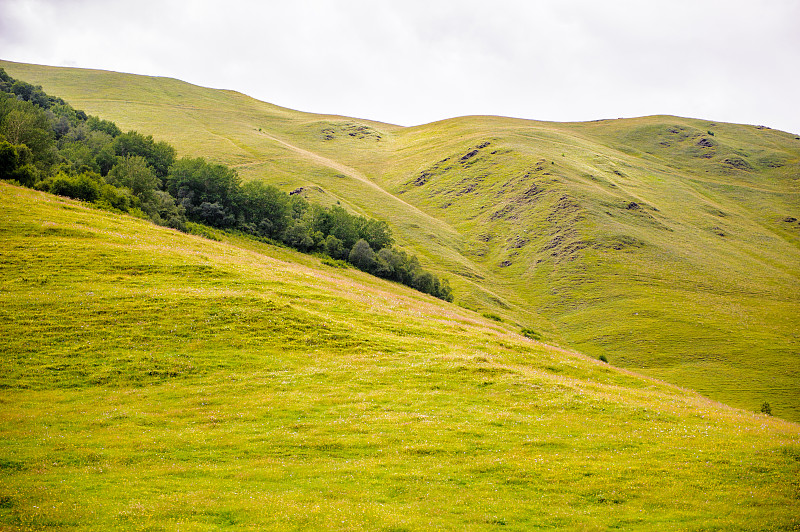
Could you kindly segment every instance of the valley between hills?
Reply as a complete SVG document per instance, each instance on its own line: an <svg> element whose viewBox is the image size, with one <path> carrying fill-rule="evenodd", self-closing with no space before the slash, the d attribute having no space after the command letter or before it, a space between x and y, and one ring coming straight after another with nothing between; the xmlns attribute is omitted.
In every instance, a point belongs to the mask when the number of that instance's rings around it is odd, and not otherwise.
<svg viewBox="0 0 800 532"><path fill-rule="evenodd" d="M170 79L0 61L0 67L93 115L173 144L181 156L200 156L235 168L243 181L262 180L314 202L389 222L398 245L417 255L425 268L450 280L456 301L450 304L352 269L331 267L315 257L221 231L213 241L33 190L0 183L3 218L0 302L3 326L0 425L0 525L6 529L364 529L390 530L477 529L779 530L797 527L800 461L800 137L763 127L666 116L578 123L549 123L498 117L463 117L412 127L288 110L232 91L207 89ZM774 418L757 412L764 401L771 405ZM536 342L519 334L535 330Z"/></svg>

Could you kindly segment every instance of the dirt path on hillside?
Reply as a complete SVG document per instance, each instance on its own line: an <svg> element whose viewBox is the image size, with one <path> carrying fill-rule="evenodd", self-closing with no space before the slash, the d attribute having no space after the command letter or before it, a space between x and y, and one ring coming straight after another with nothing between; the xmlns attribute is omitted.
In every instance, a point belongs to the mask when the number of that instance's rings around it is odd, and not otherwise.
<svg viewBox="0 0 800 532"><path fill-rule="evenodd" d="M408 203L387 191L369 179L366 175L355 169L339 162L295 145L262 131L261 134L273 141L302 156L306 159L313 161L354 179L366 185L379 193L404 206L425 219L431 224L445 230L453 235L460 236L454 229L444 222L425 213L418 208Z"/></svg>

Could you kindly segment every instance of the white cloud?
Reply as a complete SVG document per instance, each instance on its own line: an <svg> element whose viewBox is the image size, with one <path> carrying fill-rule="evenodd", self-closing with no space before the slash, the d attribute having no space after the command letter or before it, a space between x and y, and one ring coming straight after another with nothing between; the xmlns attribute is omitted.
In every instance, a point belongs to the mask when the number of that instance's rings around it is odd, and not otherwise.
<svg viewBox="0 0 800 532"><path fill-rule="evenodd" d="M800 83L800 38L795 26L800 17L800 3L793 0L758 2L739 0L674 1L668 2L562 0L428 1L304 0L289 2L179 2L170 0L117 3L103 1L7 0L0 4L0 49L4 59L56 65L68 65L174 77L202 85L238 90L269 102L307 111L343 114L410 125L463 114L499 114L545 120L577 120L662 113L754 123L800 132L800 106L794 105L794 90Z"/></svg>

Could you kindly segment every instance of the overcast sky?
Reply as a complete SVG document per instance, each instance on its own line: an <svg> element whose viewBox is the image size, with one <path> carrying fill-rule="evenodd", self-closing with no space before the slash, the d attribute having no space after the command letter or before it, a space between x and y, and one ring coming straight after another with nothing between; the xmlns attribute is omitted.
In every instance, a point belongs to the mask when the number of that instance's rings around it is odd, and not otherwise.
<svg viewBox="0 0 800 532"><path fill-rule="evenodd" d="M204 86L237 90L264 101L304 111L345 115L405 125L414 125L461 115L490 114L543 120L566 121L667 114L751 124L755 123L800 134L800 0L359 0L224 1L0 0L0 59L58 66L72 66L172 77Z"/></svg>

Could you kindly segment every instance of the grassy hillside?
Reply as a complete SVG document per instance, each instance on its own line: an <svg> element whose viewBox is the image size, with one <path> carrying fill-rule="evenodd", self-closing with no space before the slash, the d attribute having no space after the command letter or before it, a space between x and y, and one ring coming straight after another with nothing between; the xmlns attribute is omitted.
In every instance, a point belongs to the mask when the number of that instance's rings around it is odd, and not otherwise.
<svg viewBox="0 0 800 532"><path fill-rule="evenodd" d="M800 140L794 135L759 127L662 116L572 124L539 122L495 117L465 117L409 128L332 116L305 114L257 101L234 92L204 89L174 80L82 70L0 63L11 75L39 84L82 109L174 143L181 154L200 155L234 165L245 179L263 179L290 191L300 186L313 200L342 203L354 211L389 220L399 242L420 256L425 266L450 276L459 304L501 317L507 325L537 329L547 339L684 386L752 411L768 400L777 416L800 421L800 353L797 348L800 322Z"/></svg>
<svg viewBox="0 0 800 532"><path fill-rule="evenodd" d="M781 415L797 420L800 415L798 332L800 328L800 226L795 218L800 204L800 141L788 134L748 127L666 117L587 124L546 124L476 116L411 129L398 152L409 154L383 175L385 187L452 224L470 243L469 254L555 322L573 346L594 355L607 354L614 363L644 371L744 407L755 407L760 399L780 404ZM731 167L732 153L738 153L750 167Z"/></svg>
<svg viewBox="0 0 800 532"><path fill-rule="evenodd" d="M800 429L793 423L725 407L690 392L625 372L580 355L532 342L474 313L356 271L329 268L312 257L248 241L209 241L23 188L0 184L0 246L0 525L1 529L148 530L326 530L533 529L724 530L789 529L799 526Z"/></svg>

